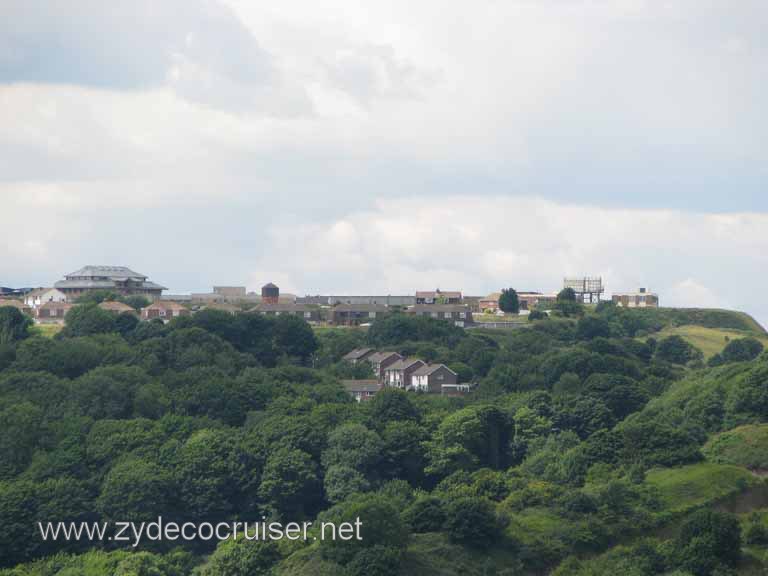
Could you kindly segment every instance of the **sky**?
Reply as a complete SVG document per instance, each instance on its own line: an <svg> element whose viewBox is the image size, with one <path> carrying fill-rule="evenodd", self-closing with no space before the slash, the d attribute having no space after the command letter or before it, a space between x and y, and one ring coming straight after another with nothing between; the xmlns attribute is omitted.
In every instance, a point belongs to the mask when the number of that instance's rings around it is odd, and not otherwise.
<svg viewBox="0 0 768 576"><path fill-rule="evenodd" d="M768 326L768 148L767 3L762 0L477 0L300 1L196 0L0 0L0 286L46 286L86 264L127 265L178 293L209 290L214 285L246 285L252 290L271 280L294 294L399 294L440 287L479 296L510 286L520 290L557 291L565 275L602 275L610 294L645 287L659 293L662 305L740 308Z"/></svg>

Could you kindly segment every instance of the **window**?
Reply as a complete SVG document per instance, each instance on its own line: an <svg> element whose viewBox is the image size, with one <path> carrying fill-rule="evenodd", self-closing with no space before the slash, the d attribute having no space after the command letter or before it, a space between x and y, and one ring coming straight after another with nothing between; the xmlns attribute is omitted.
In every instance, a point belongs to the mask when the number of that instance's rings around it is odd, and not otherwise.
<svg viewBox="0 0 768 576"><path fill-rule="evenodd" d="M464 312L460 312L459 315L459 317L463 319L466 318L466 313Z"/></svg>
<svg viewBox="0 0 768 576"><path fill-rule="evenodd" d="M375 318L376 316L376 312L374 311L370 311L368 315L370 318Z"/></svg>
<svg viewBox="0 0 768 576"><path fill-rule="evenodd" d="M438 313L436 312L432 312L431 315L434 318L438 318Z"/></svg>
<svg viewBox="0 0 768 576"><path fill-rule="evenodd" d="M304 313L304 318L307 319L311 318L311 312L307 311L305 312Z"/></svg>

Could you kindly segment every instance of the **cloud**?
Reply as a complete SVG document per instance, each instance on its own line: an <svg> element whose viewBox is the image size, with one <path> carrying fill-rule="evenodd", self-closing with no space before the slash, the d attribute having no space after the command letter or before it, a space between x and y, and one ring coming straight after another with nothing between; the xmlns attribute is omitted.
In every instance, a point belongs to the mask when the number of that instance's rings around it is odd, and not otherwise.
<svg viewBox="0 0 768 576"><path fill-rule="evenodd" d="M509 285L522 290L557 291L566 275L602 275L610 291L634 290L641 286L659 291L662 304L693 307L739 307L755 313L765 323L768 319L768 307L753 298L751 287L768 281L768 238L763 232L768 226L768 214L690 214L668 210L625 210L565 205L533 197L475 197L457 196L440 198L380 199L375 209L345 214L342 219L304 226L294 223L274 227L268 232L272 249L255 264L265 281L271 274L288 280L294 290L302 287L307 292L406 293L429 288L457 289L479 296Z"/></svg>
<svg viewBox="0 0 768 576"><path fill-rule="evenodd" d="M287 81L275 66L274 59L231 11L217 0L117 0L109 2L98 0L82 0L51 3L44 0L12 0L5 8L0 23L0 82L78 85L103 89L135 91L157 89L168 86L183 98L202 105L237 111L257 111L267 115L310 113L311 105L301 89Z"/></svg>

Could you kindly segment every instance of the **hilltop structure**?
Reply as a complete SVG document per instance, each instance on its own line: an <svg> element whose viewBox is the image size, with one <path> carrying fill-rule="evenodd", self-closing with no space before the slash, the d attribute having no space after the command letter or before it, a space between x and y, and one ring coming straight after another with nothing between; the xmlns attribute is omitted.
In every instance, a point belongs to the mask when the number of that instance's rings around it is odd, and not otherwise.
<svg viewBox="0 0 768 576"><path fill-rule="evenodd" d="M118 266L88 265L65 276L65 279L55 283L53 287L65 294L70 302L84 294L96 291L109 291L124 295L141 295L154 300L159 300L165 287L148 280L146 275L138 273L124 266Z"/></svg>

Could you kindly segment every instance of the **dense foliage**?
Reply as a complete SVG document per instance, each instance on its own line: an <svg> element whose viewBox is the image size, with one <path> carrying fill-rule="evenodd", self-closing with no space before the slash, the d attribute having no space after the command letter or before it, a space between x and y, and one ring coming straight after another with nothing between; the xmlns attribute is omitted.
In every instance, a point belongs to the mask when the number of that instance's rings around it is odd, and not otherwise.
<svg viewBox="0 0 768 576"><path fill-rule="evenodd" d="M464 330L438 320L397 314L375 322L370 329L314 329L299 318L208 310L168 322L129 322L86 301L71 311L67 328L54 338L41 337L15 309L0 306L0 559L3 575L106 574L138 575L335 574L630 574L728 574L746 564L743 543L760 548L768 539L760 516L742 520L726 510L760 509L764 484L746 469L762 471L768 449L744 444L767 441L762 422L768 422L768 359L750 343L724 345L718 365L704 366L701 353L683 338L654 336L669 321L653 311L625 310L607 304L589 310L565 293L551 316L541 315L520 329L508 331ZM279 520L285 522L363 522L363 540L339 541L144 541L138 548L107 541L43 541L35 523L64 520L151 522L158 517L179 522ZM385 389L368 402L356 404L340 384L341 378L371 378L369 366L343 363L342 356L360 345L388 349L457 367L475 389L463 399ZM744 494L751 504L727 504Z"/></svg>

